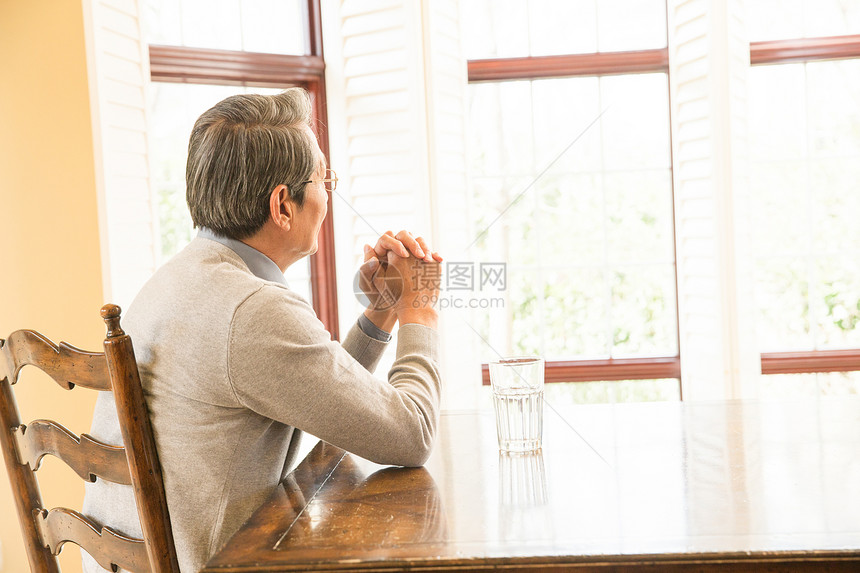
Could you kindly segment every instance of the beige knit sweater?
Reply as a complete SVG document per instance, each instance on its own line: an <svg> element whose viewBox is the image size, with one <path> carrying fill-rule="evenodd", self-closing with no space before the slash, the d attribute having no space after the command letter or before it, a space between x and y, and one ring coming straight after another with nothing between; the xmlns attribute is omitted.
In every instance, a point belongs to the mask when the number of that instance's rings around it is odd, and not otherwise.
<svg viewBox="0 0 860 573"><path fill-rule="evenodd" d="M154 430L182 573L197 572L273 490L293 464L302 430L379 464L422 465L430 452L436 430L440 390L437 332L418 324L401 325L397 337L397 357L385 381L371 375L386 345L353 327L341 344L332 340L308 303L285 286L255 277L240 257L227 246L199 237L154 275L139 293L122 322L132 338ZM141 536L131 488L99 480L88 485L83 512L123 533ZM91 434L108 443L121 444L112 395L104 392L98 399ZM84 553L84 571L104 571Z"/></svg>

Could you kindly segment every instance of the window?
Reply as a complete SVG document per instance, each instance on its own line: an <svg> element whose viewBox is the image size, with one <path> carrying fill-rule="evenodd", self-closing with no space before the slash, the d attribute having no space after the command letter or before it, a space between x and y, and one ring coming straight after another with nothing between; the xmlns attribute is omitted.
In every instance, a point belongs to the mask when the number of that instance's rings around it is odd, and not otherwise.
<svg viewBox="0 0 860 573"><path fill-rule="evenodd" d="M543 354L547 359L547 382L648 379L652 382L579 385L580 401L629 398L664 399L679 398L679 371L665 9L663 0L633 3L594 1L493 2L465 0L463 19L471 24L466 37L469 62L469 163L472 223L478 234L473 250L476 261L506 261L508 278L507 308L486 313L480 332L490 346L504 354Z"/></svg>
<svg viewBox="0 0 860 573"><path fill-rule="evenodd" d="M184 170L187 141L193 123L201 113L228 95L239 92L272 93L297 85L308 90L314 102L315 128L323 153L328 154L319 0L222 0L215 2L200 0L147 0L144 15L150 50L152 118L153 177L157 190L162 259L171 256L191 239L192 231L185 204ZM287 278L292 288L311 300L318 315L334 337L338 336L332 223L330 214L323 223L318 252L306 263L300 263L288 270Z"/></svg>
<svg viewBox="0 0 860 573"><path fill-rule="evenodd" d="M780 386L788 393L816 388L822 393L858 392L857 376L838 372L860 370L860 234L855 218L860 209L860 50L860 4L853 1L830 0L826 2L754 0L748 3L751 46L750 95L750 128L751 182L755 235L756 296L758 307L757 334L762 351L762 373L779 375L762 383L766 392L773 395Z"/></svg>
<svg viewBox="0 0 860 573"><path fill-rule="evenodd" d="M303 0L146 0L144 15L148 39L151 44L275 54L306 55L306 40L309 36L308 21L303 15Z"/></svg>

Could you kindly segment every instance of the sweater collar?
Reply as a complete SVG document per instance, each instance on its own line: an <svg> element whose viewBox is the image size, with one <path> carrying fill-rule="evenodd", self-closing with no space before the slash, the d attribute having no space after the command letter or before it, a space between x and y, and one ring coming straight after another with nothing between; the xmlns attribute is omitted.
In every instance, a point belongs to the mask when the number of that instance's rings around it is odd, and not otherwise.
<svg viewBox="0 0 860 573"><path fill-rule="evenodd" d="M283 274L275 263L266 255L241 241L219 235L210 229L201 226L198 232L198 237L214 241L228 247L238 255L248 267L252 274L261 279L282 284L286 286L287 282Z"/></svg>

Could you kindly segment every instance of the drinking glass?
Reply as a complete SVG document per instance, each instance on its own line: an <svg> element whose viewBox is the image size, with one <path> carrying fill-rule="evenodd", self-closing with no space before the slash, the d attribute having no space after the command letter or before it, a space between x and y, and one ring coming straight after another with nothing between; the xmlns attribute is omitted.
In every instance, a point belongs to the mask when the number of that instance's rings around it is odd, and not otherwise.
<svg viewBox="0 0 860 573"><path fill-rule="evenodd" d="M541 448L543 420L544 382L544 359L536 356L522 356L501 359L490 363L489 367L493 396L499 447L501 451L522 452L533 451Z"/></svg>

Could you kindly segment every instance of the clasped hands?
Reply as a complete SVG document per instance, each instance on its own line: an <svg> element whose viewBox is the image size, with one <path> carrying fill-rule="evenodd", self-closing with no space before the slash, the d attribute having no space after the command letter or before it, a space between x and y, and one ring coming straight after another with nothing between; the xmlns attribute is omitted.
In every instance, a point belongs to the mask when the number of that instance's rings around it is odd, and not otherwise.
<svg viewBox="0 0 860 573"><path fill-rule="evenodd" d="M375 246L364 245L364 262L359 270L359 286L370 302L364 313L377 327L390 332L398 321L402 324L415 323L436 328L437 314L434 304L438 298L439 280L422 280L426 277L440 277L438 266L443 258L436 252L431 250L423 237L415 237L407 231L402 230L396 234L388 231L380 237Z"/></svg>

